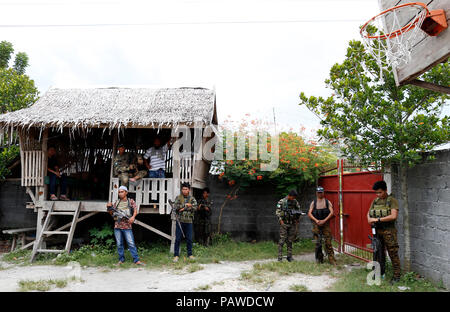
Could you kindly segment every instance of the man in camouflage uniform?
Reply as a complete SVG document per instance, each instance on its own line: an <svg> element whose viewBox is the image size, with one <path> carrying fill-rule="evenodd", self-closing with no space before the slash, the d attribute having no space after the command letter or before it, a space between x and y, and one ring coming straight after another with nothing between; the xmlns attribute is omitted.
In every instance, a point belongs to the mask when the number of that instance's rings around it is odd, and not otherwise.
<svg viewBox="0 0 450 312"><path fill-rule="evenodd" d="M386 181L377 181L373 186L373 190L375 191L377 198L373 200L367 215L368 222L371 226L374 225L376 229L376 237L381 241L382 259L382 263L380 263L382 277L384 276L385 266L385 250L386 248L392 263L393 271L393 277L390 283L398 282L401 275L401 267L398 252L399 247L397 237L397 232L395 223L398 216L399 206L398 202L392 195L388 195Z"/></svg>
<svg viewBox="0 0 450 312"><path fill-rule="evenodd" d="M319 240L320 233L325 240L325 249L329 262L333 265L337 265L334 256L334 252L331 241L332 239L330 224L329 220L334 216L334 213L332 203L324 197L324 188L319 185L316 189L316 199L311 202L308 214L313 223L313 230L312 230L314 238L316 241L316 248L321 248ZM319 262L323 262L323 258L317 259Z"/></svg>
<svg viewBox="0 0 450 312"><path fill-rule="evenodd" d="M118 177L120 181L120 185L124 185L124 186L128 187L129 178L130 176L129 172L132 159L132 155L129 153L125 153L125 148L123 144L119 144L118 147L119 153L115 156L114 160L113 169L113 173L114 177Z"/></svg>
<svg viewBox="0 0 450 312"><path fill-rule="evenodd" d="M282 253L284 242L287 246L287 259L290 263L292 260L292 244L296 237L297 231L296 231L299 221L300 213L301 215L300 205L296 199L298 195L295 190L291 190L287 196L279 201L277 205L276 213L280 226L280 236L278 244L278 261L282 261Z"/></svg>
<svg viewBox="0 0 450 312"><path fill-rule="evenodd" d="M136 158L135 162L131 165L130 166L129 174L132 176L129 180L131 184L136 185L138 184L140 179L147 177L148 173L147 167L146 167L143 156L141 155L137 155Z"/></svg>
<svg viewBox="0 0 450 312"><path fill-rule="evenodd" d="M194 221L195 237L198 242L207 247L210 243L211 229L211 215L212 213L211 208L212 204L210 200L209 201L209 196L210 192L208 188L203 189L202 198L198 202L198 207L195 213Z"/></svg>
<svg viewBox="0 0 450 312"><path fill-rule="evenodd" d="M177 262L179 258L180 244L183 235L186 239L187 250L187 254L188 258L192 260L195 259L192 254L192 242L193 222L194 214L197 208L197 203L194 197L190 195L190 187L189 183L183 183L181 193L175 200L174 205L176 216L179 222L176 223L176 237L174 249L174 257L173 261Z"/></svg>

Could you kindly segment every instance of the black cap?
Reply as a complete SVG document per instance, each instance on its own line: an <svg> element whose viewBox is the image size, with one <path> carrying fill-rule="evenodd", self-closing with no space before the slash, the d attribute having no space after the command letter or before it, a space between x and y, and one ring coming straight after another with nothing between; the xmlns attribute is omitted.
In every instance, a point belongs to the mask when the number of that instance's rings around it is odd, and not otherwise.
<svg viewBox="0 0 450 312"><path fill-rule="evenodd" d="M320 186L319 185L316 189L316 192L324 192L324 188Z"/></svg>
<svg viewBox="0 0 450 312"><path fill-rule="evenodd" d="M289 191L288 195L291 196L297 197L298 195L297 191L294 189L293 189Z"/></svg>
<svg viewBox="0 0 450 312"><path fill-rule="evenodd" d="M124 144L123 143L119 143L118 146L119 147L117 148L124 147Z"/></svg>

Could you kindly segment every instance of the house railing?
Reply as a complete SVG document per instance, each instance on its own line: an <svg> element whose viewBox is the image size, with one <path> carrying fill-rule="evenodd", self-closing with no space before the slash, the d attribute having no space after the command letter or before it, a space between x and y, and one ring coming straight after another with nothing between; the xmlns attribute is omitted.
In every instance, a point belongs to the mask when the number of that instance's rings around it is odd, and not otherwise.
<svg viewBox="0 0 450 312"><path fill-rule="evenodd" d="M129 182L128 192L129 190L130 197L135 198L136 204L139 210L144 205L158 208L159 214L168 214L172 211L168 200L174 198L173 193L173 179L169 178L144 178L139 180L136 186ZM110 201L115 202L118 198L119 178L111 178Z"/></svg>
<svg viewBox="0 0 450 312"><path fill-rule="evenodd" d="M37 150L33 150L31 151L21 151L21 164L22 162L21 171L22 169L21 176L21 186L44 186L44 173L43 175L44 169L44 152Z"/></svg>

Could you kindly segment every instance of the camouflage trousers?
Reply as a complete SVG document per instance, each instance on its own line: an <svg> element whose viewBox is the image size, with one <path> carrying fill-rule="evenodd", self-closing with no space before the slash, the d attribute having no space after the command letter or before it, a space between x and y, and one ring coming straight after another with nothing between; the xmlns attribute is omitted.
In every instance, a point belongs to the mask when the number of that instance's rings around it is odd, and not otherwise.
<svg viewBox="0 0 450 312"><path fill-rule="evenodd" d="M126 186L128 189L129 178L129 174L127 173L122 173L118 175L119 181L120 181L120 185Z"/></svg>
<svg viewBox="0 0 450 312"><path fill-rule="evenodd" d="M286 243L287 247L287 257L292 257L292 245L294 240L295 240L297 233L296 229L297 227L296 223L290 224L283 223L285 224L281 225L280 226L280 236L278 244L278 258L281 259L282 257L282 252L284 243Z"/></svg>
<svg viewBox="0 0 450 312"><path fill-rule="evenodd" d="M319 227L317 224L314 224L312 230L315 241L317 246L320 231L322 231L322 238L324 239L325 243L325 249L327 256L328 254L328 259L330 263L334 263L335 262L334 253L331 240L332 240L331 229L329 223L330 222L328 222L323 225Z"/></svg>
<svg viewBox="0 0 450 312"><path fill-rule="evenodd" d="M148 171L146 170L141 170L137 172L133 177L133 178L140 179L144 178L148 175Z"/></svg>
<svg viewBox="0 0 450 312"><path fill-rule="evenodd" d="M386 249L388 253L391 260L392 265L393 269L393 277L398 279L401 275L401 266L399 257L398 252L399 247L397 237L397 230L394 228L387 228L385 229L377 229L376 233L381 243L381 247L382 253L380 267L381 265L381 274L384 274L385 263L386 259Z"/></svg>
<svg viewBox="0 0 450 312"><path fill-rule="evenodd" d="M114 176L119 178L120 184L125 186L128 187L128 185L130 174L126 171L130 170L128 166L120 166L115 168L114 169Z"/></svg>
<svg viewBox="0 0 450 312"><path fill-rule="evenodd" d="M196 240L196 241L205 246L206 246L210 245L211 241L211 222L208 220L200 220L196 221L194 217L194 236Z"/></svg>

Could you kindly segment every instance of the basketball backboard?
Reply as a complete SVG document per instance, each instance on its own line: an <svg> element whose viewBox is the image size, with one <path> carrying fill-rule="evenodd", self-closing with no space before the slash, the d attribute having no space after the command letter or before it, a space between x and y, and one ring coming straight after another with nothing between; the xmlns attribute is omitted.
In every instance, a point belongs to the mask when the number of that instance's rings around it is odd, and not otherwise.
<svg viewBox="0 0 450 312"><path fill-rule="evenodd" d="M392 67L397 85L413 84L418 85L422 82L415 78L440 63L446 61L450 55L450 27L448 27L436 36L430 36L421 30L411 49L411 59L407 64L397 67ZM444 10L447 23L450 25L450 0L422 0L423 3L426 4L430 11L440 9ZM414 2L414 0L379 0L379 6L381 11L406 3ZM409 12L405 9L405 15L401 17L402 21L406 24L410 22L413 17L407 16ZM446 89L450 86L442 86Z"/></svg>

